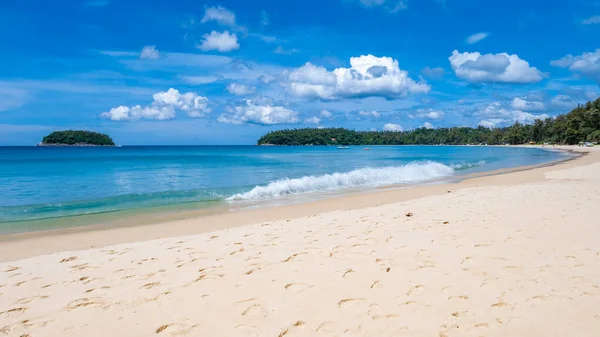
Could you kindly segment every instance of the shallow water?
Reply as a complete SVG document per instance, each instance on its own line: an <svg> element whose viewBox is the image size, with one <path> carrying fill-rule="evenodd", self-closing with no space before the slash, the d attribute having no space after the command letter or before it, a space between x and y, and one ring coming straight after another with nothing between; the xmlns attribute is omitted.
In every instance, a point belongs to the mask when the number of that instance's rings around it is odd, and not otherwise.
<svg viewBox="0 0 600 337"><path fill-rule="evenodd" d="M89 147L0 147L0 223L13 223L9 226L0 225L0 232L17 232L21 222L24 232L32 227L24 223L31 220L48 219L183 205L196 208L250 201L254 203L270 202L290 195L312 197L316 194L374 188L391 185L411 185L452 178L465 174L544 163L564 159L567 155L561 152L527 148L475 146L468 147L450 146L373 146L369 152L358 146L342 150L332 147L191 146L173 147L123 147L119 148Z"/></svg>

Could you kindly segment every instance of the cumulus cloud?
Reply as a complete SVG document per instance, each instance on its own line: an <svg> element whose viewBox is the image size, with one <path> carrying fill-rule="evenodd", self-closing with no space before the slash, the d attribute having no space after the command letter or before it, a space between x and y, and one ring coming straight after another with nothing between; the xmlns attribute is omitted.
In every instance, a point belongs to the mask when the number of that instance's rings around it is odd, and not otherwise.
<svg viewBox="0 0 600 337"><path fill-rule="evenodd" d="M304 121L305 124L319 124L321 120L321 119L315 116L309 118L306 118Z"/></svg>
<svg viewBox="0 0 600 337"><path fill-rule="evenodd" d="M474 44L483 40L489 36L489 33L485 32L480 32L469 36L466 40L466 42L469 44Z"/></svg>
<svg viewBox="0 0 600 337"><path fill-rule="evenodd" d="M274 106L267 100L245 100L243 105L230 108L229 107L227 112L219 116L217 120L222 123L239 124L253 124L264 125L287 124L298 123L298 113L294 111L281 106Z"/></svg>
<svg viewBox="0 0 600 337"><path fill-rule="evenodd" d="M513 109L525 111L538 111L545 110L545 105L543 102L531 100L527 100L526 98L515 97L511 102L511 106Z"/></svg>
<svg viewBox="0 0 600 337"><path fill-rule="evenodd" d="M434 127L431 123L427 122L426 121L423 125L424 128L429 129L433 129Z"/></svg>
<svg viewBox="0 0 600 337"><path fill-rule="evenodd" d="M552 98L552 99L550 103L552 106L562 109L570 109L574 108L577 104L577 102L571 97L567 95L559 94Z"/></svg>
<svg viewBox="0 0 600 337"><path fill-rule="evenodd" d="M221 52L228 52L239 49L239 46L236 34L225 31L221 33L213 31L209 34L203 35L203 42L197 47L202 50L205 51L217 50Z"/></svg>
<svg viewBox="0 0 600 337"><path fill-rule="evenodd" d="M422 75L429 78L433 78L437 79L443 77L443 76L445 72L443 68L439 67L432 68L428 67L425 67L425 68L421 70L421 75Z"/></svg>
<svg viewBox="0 0 600 337"><path fill-rule="evenodd" d="M581 22L583 25L600 24L600 15L596 15L589 18L581 21Z"/></svg>
<svg viewBox="0 0 600 337"><path fill-rule="evenodd" d="M410 93L427 93L430 89L429 85L422 83L418 83L409 77L407 72L400 69L397 61L389 57L378 57L371 55L364 55L359 57L351 57L350 62L351 68L338 68L330 72L323 67L308 63L290 73L288 77L288 91L297 97L314 98L325 100L336 100L346 98L383 97L389 99L393 99L405 97Z"/></svg>
<svg viewBox="0 0 600 337"><path fill-rule="evenodd" d="M181 93L175 89L171 88L167 91L153 94L153 102L148 106L134 105L136 106L118 106L100 114L100 117L116 121L136 121L141 119L160 120L169 120L175 118L178 110L184 111L189 117L202 117L211 111L208 107L208 99L193 92Z"/></svg>
<svg viewBox="0 0 600 337"><path fill-rule="evenodd" d="M357 0L363 7L369 8L376 7L380 7L387 11L391 13L395 13L399 11L404 10L408 8L407 4L407 0Z"/></svg>
<svg viewBox="0 0 600 337"><path fill-rule="evenodd" d="M160 57L160 53L159 52L156 48L156 46L144 46L142 50L140 56L141 59L157 59Z"/></svg>
<svg viewBox="0 0 600 337"><path fill-rule="evenodd" d="M496 127L502 125L509 125L518 122L524 124L531 124L538 119L545 119L550 116L546 114L534 114L517 109L508 109L502 106L501 102L494 102L478 109L475 113L476 116L485 117L479 124L486 127Z"/></svg>
<svg viewBox="0 0 600 337"><path fill-rule="evenodd" d="M321 118L325 118L328 119L332 118L332 113L329 111L325 109L323 109L320 113Z"/></svg>
<svg viewBox="0 0 600 337"><path fill-rule="evenodd" d="M515 54L510 55L506 53L492 54L485 54L483 55L478 52L471 53L467 52L463 53L454 50L452 54L449 58L450 63L457 77L464 79L470 82L491 82L514 83L535 83L542 80L542 74L536 67L531 67L527 61L521 59Z"/></svg>
<svg viewBox="0 0 600 337"><path fill-rule="evenodd" d="M403 131L403 127L401 125L397 124L390 123L386 123L383 127L383 130L386 131L392 131L396 132Z"/></svg>
<svg viewBox="0 0 600 337"><path fill-rule="evenodd" d="M236 26L236 18L235 14L231 11L221 6L211 7L206 8L205 13L200 23L205 23L210 21L214 21L220 24L232 27Z"/></svg>
<svg viewBox="0 0 600 337"><path fill-rule="evenodd" d="M358 112L359 115L365 117L376 118L380 118L381 116L381 114L379 112L375 111L368 111L362 110Z"/></svg>
<svg viewBox="0 0 600 337"><path fill-rule="evenodd" d="M232 94L235 95L242 96L251 94L255 92L256 88L255 87L242 84L234 83L232 83L227 86L227 91Z"/></svg>
<svg viewBox="0 0 600 337"><path fill-rule="evenodd" d="M497 127L500 124L504 122L504 120L502 119L488 119L484 120L481 120L479 123L480 126L483 126L487 128L493 128Z"/></svg>
<svg viewBox="0 0 600 337"><path fill-rule="evenodd" d="M431 109L418 109L417 108L416 113L407 115L410 118L422 118L437 119L441 119L446 115L443 111Z"/></svg>
<svg viewBox="0 0 600 337"><path fill-rule="evenodd" d="M567 68L574 73L578 73L595 81L600 84L600 48L592 52L585 52L580 55L574 56L569 54L559 60L551 61L551 65L563 68Z"/></svg>

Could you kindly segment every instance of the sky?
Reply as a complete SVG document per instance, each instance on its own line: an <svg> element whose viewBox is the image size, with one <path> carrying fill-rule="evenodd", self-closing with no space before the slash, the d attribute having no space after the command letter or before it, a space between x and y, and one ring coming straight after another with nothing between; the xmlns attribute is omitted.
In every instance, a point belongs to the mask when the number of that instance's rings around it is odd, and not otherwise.
<svg viewBox="0 0 600 337"><path fill-rule="evenodd" d="M107 133L120 145L254 144L260 136L272 130L308 127L343 127L358 130L400 130L460 126L500 127L555 116L600 96L600 1L586 0L557 1L411 0L305 0L301 1L241 0L204 1L198 0L1 0L0 13L0 145L33 145L54 130L81 129Z"/></svg>

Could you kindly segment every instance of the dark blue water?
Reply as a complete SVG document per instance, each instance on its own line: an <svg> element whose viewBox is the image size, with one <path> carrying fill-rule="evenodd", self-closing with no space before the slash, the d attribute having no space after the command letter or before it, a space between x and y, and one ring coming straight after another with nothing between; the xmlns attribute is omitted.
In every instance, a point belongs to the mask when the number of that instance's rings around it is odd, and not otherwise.
<svg viewBox="0 0 600 337"><path fill-rule="evenodd" d="M9 222L118 211L194 202L199 205L242 200L269 200L291 194L312 194L321 192L402 184L417 184L464 174L554 161L566 157L564 153L528 148L427 146L373 146L369 152L358 146L342 150L335 147L267 147L245 146L191 146L187 147L64 147L0 147L0 222Z"/></svg>

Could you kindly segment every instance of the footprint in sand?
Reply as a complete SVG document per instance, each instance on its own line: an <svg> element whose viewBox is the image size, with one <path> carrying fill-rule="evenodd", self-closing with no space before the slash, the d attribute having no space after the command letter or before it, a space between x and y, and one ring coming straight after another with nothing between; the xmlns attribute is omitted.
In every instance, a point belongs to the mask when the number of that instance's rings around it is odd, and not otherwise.
<svg viewBox="0 0 600 337"><path fill-rule="evenodd" d="M15 304L26 304L31 302L35 300L44 299L48 298L50 296L32 296L34 297L24 298L20 299L15 302Z"/></svg>
<svg viewBox="0 0 600 337"><path fill-rule="evenodd" d="M417 285L413 287L407 292L407 294L408 296L421 294L424 290L425 289L423 285Z"/></svg>
<svg viewBox="0 0 600 337"><path fill-rule="evenodd" d="M263 318L268 316L268 312L262 305L258 304L254 304L252 305L251 305L241 312L242 317L243 316L254 317L263 317Z"/></svg>
<svg viewBox="0 0 600 337"><path fill-rule="evenodd" d="M18 315L23 313L28 309L25 307L18 307L10 309L0 312L0 316L5 315Z"/></svg>
<svg viewBox="0 0 600 337"><path fill-rule="evenodd" d="M172 335L172 336L187 335L198 325L190 320L184 320L186 321L166 324L160 326L155 329L155 334L160 334L162 333Z"/></svg>
<svg viewBox="0 0 600 337"><path fill-rule="evenodd" d="M448 300L459 299L464 300L468 300L469 298L469 296L465 295L461 295L457 296L452 296L448 297Z"/></svg>
<svg viewBox="0 0 600 337"><path fill-rule="evenodd" d="M284 287L286 290L291 291L297 294L301 293L315 286L313 285L312 285L301 283L289 283L284 286Z"/></svg>
<svg viewBox="0 0 600 337"><path fill-rule="evenodd" d="M341 300L337 303L339 307L343 308L353 304L359 303L366 300L363 298L346 298Z"/></svg>
<svg viewBox="0 0 600 337"><path fill-rule="evenodd" d="M67 308L69 311L84 307L89 307L87 306L96 307L103 307L107 306L107 303L101 298L95 297L97 298L83 298L72 301L68 303Z"/></svg>

